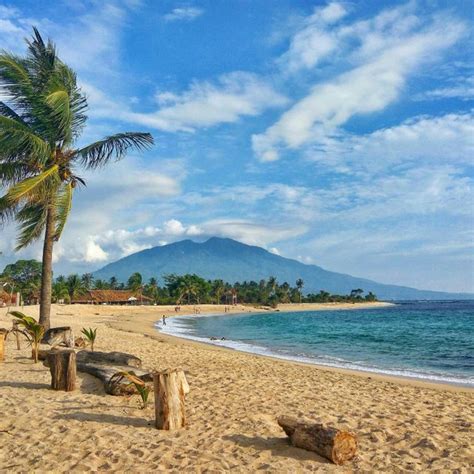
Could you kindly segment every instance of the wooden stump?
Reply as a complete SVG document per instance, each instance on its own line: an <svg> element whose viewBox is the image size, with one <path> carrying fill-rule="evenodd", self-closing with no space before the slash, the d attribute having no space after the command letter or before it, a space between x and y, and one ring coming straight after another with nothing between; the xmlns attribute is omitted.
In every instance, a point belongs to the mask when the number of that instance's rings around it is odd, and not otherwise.
<svg viewBox="0 0 474 474"><path fill-rule="evenodd" d="M335 428L314 423L310 423L286 416L279 416L278 423L290 438L293 446L312 451L330 460L339 466L355 456L357 449L357 440L354 434L347 431L342 431Z"/></svg>
<svg viewBox="0 0 474 474"><path fill-rule="evenodd" d="M189 391L189 387L184 372L179 369L170 369L160 372L155 372L153 375L155 400L155 424L156 428L164 430L172 430L181 428L186 425L185 404L185 396Z"/></svg>
<svg viewBox="0 0 474 474"><path fill-rule="evenodd" d="M5 342L7 331L3 329L0 329L0 362L4 361L5 353Z"/></svg>
<svg viewBox="0 0 474 474"><path fill-rule="evenodd" d="M47 362L50 369L52 379L51 382L51 387L53 390L72 391L75 389L76 379L76 355L74 350L51 350L47 356Z"/></svg>

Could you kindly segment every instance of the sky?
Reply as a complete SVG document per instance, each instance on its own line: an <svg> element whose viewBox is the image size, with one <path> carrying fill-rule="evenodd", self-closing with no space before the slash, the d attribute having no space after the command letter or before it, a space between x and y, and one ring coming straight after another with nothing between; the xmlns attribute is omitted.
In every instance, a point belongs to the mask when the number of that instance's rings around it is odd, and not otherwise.
<svg viewBox="0 0 474 474"><path fill-rule="evenodd" d="M56 43L60 57L74 69L89 103L89 120L78 146L121 131L147 131L153 134L156 146L144 153L130 153L126 159L94 173L77 171L88 183L75 194L72 216L54 254L54 274L92 271L135 251L184 239L202 241L211 236L230 237L306 263L382 282L435 290L474 292L474 236L473 151L474 147L473 0L368 1L334 2L291 0L217 0L207 1L85 0L51 1L39 0L0 0L0 47L20 55L25 53L24 37L29 36L33 25ZM41 243L15 254L15 226L0 229L0 268L20 258L41 258Z"/></svg>

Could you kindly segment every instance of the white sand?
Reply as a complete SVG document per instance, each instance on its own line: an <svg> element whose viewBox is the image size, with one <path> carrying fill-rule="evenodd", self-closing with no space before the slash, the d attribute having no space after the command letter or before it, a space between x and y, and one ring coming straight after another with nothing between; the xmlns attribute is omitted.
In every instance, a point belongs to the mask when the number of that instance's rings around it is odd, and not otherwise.
<svg viewBox="0 0 474 474"><path fill-rule="evenodd" d="M181 367L185 370L191 389L187 399L188 427L178 432L163 432L152 428L153 409L139 410L137 396L129 398L108 396L94 377L79 372L78 389L73 393L55 392L49 389L50 371L41 364L34 365L29 358L30 350L24 343L21 351L16 350L12 337L7 342L6 360L0 364L0 468L1 472L90 471L105 470L143 472L157 471L216 472L228 471L251 472L258 470L277 472L347 472L351 471L376 472L426 471L439 472L473 472L474 390L402 381L395 379L330 370L231 351L158 334L151 325L164 314L172 314L174 310L154 307L54 306L53 326L71 325L77 336L83 326L98 327L97 350L117 350L132 353L142 358L144 366L154 369ZM334 466L316 454L291 447L275 420L277 416L284 413L307 417L354 431L359 439L359 456L343 468ZM0 327L11 327L11 318L0 308ZM37 308L27 308L28 314L37 315ZM192 308L183 308L181 312L192 312Z"/></svg>

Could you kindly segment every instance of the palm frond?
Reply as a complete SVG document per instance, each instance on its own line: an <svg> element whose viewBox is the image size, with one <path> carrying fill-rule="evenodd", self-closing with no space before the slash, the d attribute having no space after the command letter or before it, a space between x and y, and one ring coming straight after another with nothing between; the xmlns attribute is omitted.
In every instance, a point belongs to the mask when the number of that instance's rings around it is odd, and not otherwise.
<svg viewBox="0 0 474 474"><path fill-rule="evenodd" d="M10 152L21 153L25 155L32 155L37 159L44 162L50 156L51 150L49 144L31 130L30 127L21 122L9 117L0 115L0 156L7 156Z"/></svg>
<svg viewBox="0 0 474 474"><path fill-rule="evenodd" d="M10 107L4 102L0 101L0 115L14 120L24 125L26 125L26 124L20 116Z"/></svg>
<svg viewBox="0 0 474 474"><path fill-rule="evenodd" d="M12 203L7 200L5 196L1 196L0 199L0 226L4 225L8 222L14 220L18 209L18 203Z"/></svg>
<svg viewBox="0 0 474 474"><path fill-rule="evenodd" d="M130 148L134 148L138 150L147 149L154 143L153 138L150 133L130 132L126 132L107 137L102 140L96 142L76 151L76 157L85 168L93 169L106 165L113 157L117 160L121 159L127 152Z"/></svg>
<svg viewBox="0 0 474 474"><path fill-rule="evenodd" d="M56 219L55 240L58 241L61 236L63 231L72 206L73 188L72 183L68 183L64 186L63 186L57 197L56 202Z"/></svg>
<svg viewBox="0 0 474 474"><path fill-rule="evenodd" d="M16 217L20 224L19 225L20 233L17 238L17 244L15 250L16 251L26 247L34 241L40 238L45 227L47 214L45 206L39 205L25 205L21 210L17 212Z"/></svg>
<svg viewBox="0 0 474 474"><path fill-rule="evenodd" d="M70 109L69 104L69 95L67 91L63 90L57 90L53 92L46 96L45 101L52 110L53 116L58 120L59 124L63 129L67 128L71 121Z"/></svg>
<svg viewBox="0 0 474 474"><path fill-rule="evenodd" d="M5 196L8 202L13 203L18 202L22 199L32 194L40 185L44 184L46 180L51 179L55 181L59 181L58 170L58 165L54 165L47 170L33 177L24 180L9 188L8 192Z"/></svg>
<svg viewBox="0 0 474 474"><path fill-rule="evenodd" d="M33 170L26 164L20 161L14 162L8 162L4 163L0 162L0 185L6 186L20 181L30 176Z"/></svg>

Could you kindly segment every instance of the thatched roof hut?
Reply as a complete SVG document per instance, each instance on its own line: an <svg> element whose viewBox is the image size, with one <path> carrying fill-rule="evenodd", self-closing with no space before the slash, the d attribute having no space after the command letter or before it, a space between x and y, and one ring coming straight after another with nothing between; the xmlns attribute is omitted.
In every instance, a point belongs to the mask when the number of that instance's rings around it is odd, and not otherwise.
<svg viewBox="0 0 474 474"><path fill-rule="evenodd" d="M128 305L139 305L143 304L150 305L154 301L150 298L145 296L138 292L134 292L130 290L87 290L84 294L73 299L72 304L105 304Z"/></svg>

